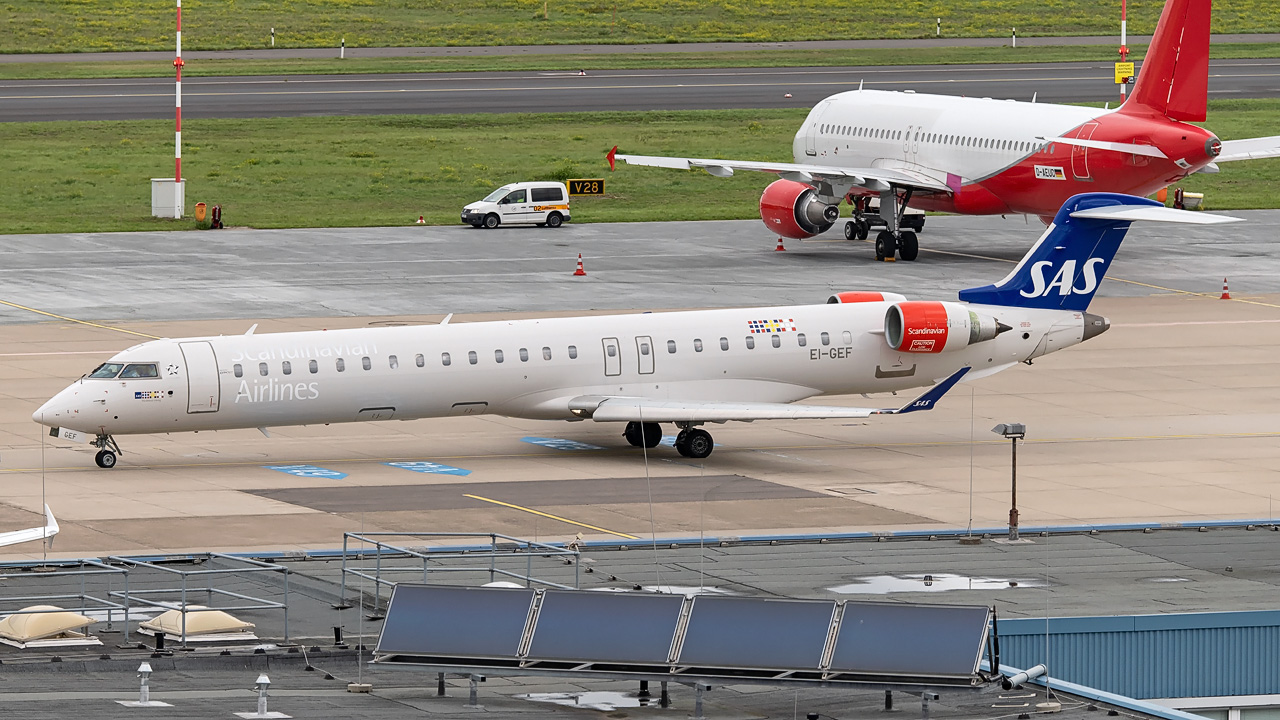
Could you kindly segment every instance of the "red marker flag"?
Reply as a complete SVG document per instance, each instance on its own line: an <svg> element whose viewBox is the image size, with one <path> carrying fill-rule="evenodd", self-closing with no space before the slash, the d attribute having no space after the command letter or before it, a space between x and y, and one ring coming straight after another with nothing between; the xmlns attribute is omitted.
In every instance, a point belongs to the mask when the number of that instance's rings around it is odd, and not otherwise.
<svg viewBox="0 0 1280 720"><path fill-rule="evenodd" d="M610 167L611 172L615 170L615 158L618 147L616 145L607 153L606 157Z"/></svg>

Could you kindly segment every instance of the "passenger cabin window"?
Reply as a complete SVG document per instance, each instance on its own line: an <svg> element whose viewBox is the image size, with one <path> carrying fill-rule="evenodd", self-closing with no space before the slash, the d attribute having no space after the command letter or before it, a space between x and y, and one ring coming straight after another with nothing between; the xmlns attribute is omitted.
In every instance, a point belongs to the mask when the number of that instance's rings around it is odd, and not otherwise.
<svg viewBox="0 0 1280 720"><path fill-rule="evenodd" d="M755 341L753 336L746 336L745 340L747 349L754 349L755 345Z"/></svg>
<svg viewBox="0 0 1280 720"><path fill-rule="evenodd" d="M532 202L563 202L563 194L559 187L554 188L532 188L530 193Z"/></svg>
<svg viewBox="0 0 1280 720"><path fill-rule="evenodd" d="M393 370L398 369L398 359L396 355L388 355L389 368Z"/></svg>
<svg viewBox="0 0 1280 720"><path fill-rule="evenodd" d="M450 353L446 352L442 352L441 357L441 361L443 366L447 366L451 365L451 358Z"/></svg>
<svg viewBox="0 0 1280 720"><path fill-rule="evenodd" d="M830 345L830 338L828 333L824 331L820 334L821 344L825 346Z"/></svg>
<svg viewBox="0 0 1280 720"><path fill-rule="evenodd" d="M268 376L269 372L268 364L265 362L260 362L259 367L260 375L264 376Z"/></svg>
<svg viewBox="0 0 1280 720"><path fill-rule="evenodd" d="M309 371L313 374L318 373L318 362L314 359L309 361Z"/></svg>
<svg viewBox="0 0 1280 720"><path fill-rule="evenodd" d="M243 369L241 364L238 363L233 365L233 372L234 376L238 378L243 377ZM97 372L91 377L100 377ZM119 366L116 366L116 373L119 369ZM101 368L98 372L102 372ZM112 375L108 377L115 377Z"/></svg>
<svg viewBox="0 0 1280 720"><path fill-rule="evenodd" d="M526 202L526 192L523 188L509 193L499 204L517 204Z"/></svg>
<svg viewBox="0 0 1280 720"><path fill-rule="evenodd" d="M723 352L729 350L729 342L726 337L720 337L720 346Z"/></svg>
<svg viewBox="0 0 1280 720"><path fill-rule="evenodd" d="M606 352L609 357L615 357L617 354L617 349L615 345L610 344L606 346Z"/></svg>
<svg viewBox="0 0 1280 720"><path fill-rule="evenodd" d="M776 348L780 348L781 344L780 336L776 334L771 336L772 347Z"/></svg>
<svg viewBox="0 0 1280 720"><path fill-rule="evenodd" d="M672 354L676 353L677 349L676 341L672 340L667 340L667 348L669 353Z"/></svg>
<svg viewBox="0 0 1280 720"><path fill-rule="evenodd" d="M155 378L159 377L158 369L156 364L127 364L121 372L119 378L124 379L149 378Z"/></svg>
<svg viewBox="0 0 1280 720"><path fill-rule="evenodd" d="M423 354L415 354L415 365L420 368L425 367L425 358Z"/></svg>
<svg viewBox="0 0 1280 720"><path fill-rule="evenodd" d="M337 372L345 372L345 362L343 358L337 358L335 365Z"/></svg>
<svg viewBox="0 0 1280 720"><path fill-rule="evenodd" d="M640 354L644 356L650 355L650 344L647 342L640 342Z"/></svg>
<svg viewBox="0 0 1280 720"><path fill-rule="evenodd" d="M496 364L497 363L504 363L504 352L500 349L495 349L494 354Z"/></svg>
<svg viewBox="0 0 1280 720"><path fill-rule="evenodd" d="M695 352L699 352L699 353L703 351L703 344L701 339L695 339L693 342Z"/></svg>
<svg viewBox="0 0 1280 720"><path fill-rule="evenodd" d="M97 367L89 376L90 378L103 379L115 378L120 372L123 366L121 363L104 363ZM236 377L240 377L242 373L240 364L238 364L234 366Z"/></svg>
<svg viewBox="0 0 1280 720"><path fill-rule="evenodd" d="M282 361L282 373L285 375L291 375L291 361Z"/></svg>
<svg viewBox="0 0 1280 720"><path fill-rule="evenodd" d="M529 354L527 348L519 348L519 355L521 362L527 362L529 358Z"/></svg>
<svg viewBox="0 0 1280 720"><path fill-rule="evenodd" d="M567 347L568 353L570 359L577 359L577 349L575 345L571 345Z"/></svg>
<svg viewBox="0 0 1280 720"><path fill-rule="evenodd" d="M468 352L468 359L470 364L475 365L478 363L478 357L477 352L473 350Z"/></svg>
<svg viewBox="0 0 1280 720"><path fill-rule="evenodd" d="M842 334L842 338L845 345L851 345L853 341L851 332L846 330Z"/></svg>
<svg viewBox="0 0 1280 720"><path fill-rule="evenodd" d="M550 347L544 347L542 350L544 360L550 361L552 358L552 353Z"/></svg>
<svg viewBox="0 0 1280 720"><path fill-rule="evenodd" d="M801 347L805 347L807 344L807 339L804 333L800 333L797 335L798 345Z"/></svg>
<svg viewBox="0 0 1280 720"><path fill-rule="evenodd" d="M371 369L371 360L367 355L362 358L362 365L363 369L367 371Z"/></svg>

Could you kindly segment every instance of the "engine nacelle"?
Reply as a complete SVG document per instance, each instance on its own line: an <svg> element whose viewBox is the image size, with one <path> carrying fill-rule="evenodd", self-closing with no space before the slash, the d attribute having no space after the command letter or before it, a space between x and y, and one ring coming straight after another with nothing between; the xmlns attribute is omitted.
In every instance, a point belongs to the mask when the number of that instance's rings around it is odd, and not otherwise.
<svg viewBox="0 0 1280 720"><path fill-rule="evenodd" d="M885 321L885 336L889 347L897 351L915 353L937 353L956 350L993 339L1012 328L989 316L981 315L958 303L934 301L898 302L887 310Z"/></svg>
<svg viewBox="0 0 1280 720"><path fill-rule="evenodd" d="M906 300L905 296L896 293L863 291L848 291L831 295L826 302L830 304L843 304L873 302L902 302Z"/></svg>
<svg viewBox="0 0 1280 720"><path fill-rule="evenodd" d="M784 237L794 239L805 239L822 233L830 229L839 218L839 207L821 201L815 189L803 183L780 179L768 185L761 196L760 205L761 218L770 231Z"/></svg>

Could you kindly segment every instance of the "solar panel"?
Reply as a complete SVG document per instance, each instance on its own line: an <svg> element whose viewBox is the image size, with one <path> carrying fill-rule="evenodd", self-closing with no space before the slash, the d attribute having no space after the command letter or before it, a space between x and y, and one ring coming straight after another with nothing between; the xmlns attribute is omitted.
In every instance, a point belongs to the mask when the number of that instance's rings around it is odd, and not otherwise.
<svg viewBox="0 0 1280 720"><path fill-rule="evenodd" d="M834 601L811 601L699 596L695 600L678 661L682 665L699 665L713 667L774 668L785 669L817 669L820 665L835 606Z"/></svg>
<svg viewBox="0 0 1280 720"><path fill-rule="evenodd" d="M974 673L985 637L989 612L986 607L923 605L848 602L845 607L830 667L831 672L841 671L922 676L953 675L962 676Z"/></svg>
<svg viewBox="0 0 1280 720"><path fill-rule="evenodd" d="M532 660L594 661L604 663L666 664L685 597L678 595L582 592L546 590L527 657Z"/></svg>
<svg viewBox="0 0 1280 720"><path fill-rule="evenodd" d="M531 589L489 588L415 585L399 584L395 588L376 652L423 655L492 658L514 658L517 654L535 592Z"/></svg>

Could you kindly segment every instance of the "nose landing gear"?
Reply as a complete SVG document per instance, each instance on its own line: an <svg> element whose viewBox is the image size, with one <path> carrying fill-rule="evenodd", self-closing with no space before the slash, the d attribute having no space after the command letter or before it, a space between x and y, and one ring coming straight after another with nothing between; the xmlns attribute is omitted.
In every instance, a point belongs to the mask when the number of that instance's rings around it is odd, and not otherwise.
<svg viewBox="0 0 1280 720"><path fill-rule="evenodd" d="M97 436L91 445L100 448L95 457L95 462L98 467L105 469L113 468L116 464L117 460L117 455L123 454L118 445L110 435L102 434Z"/></svg>

